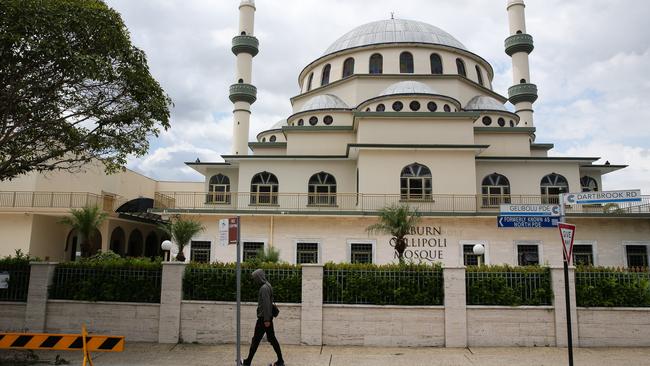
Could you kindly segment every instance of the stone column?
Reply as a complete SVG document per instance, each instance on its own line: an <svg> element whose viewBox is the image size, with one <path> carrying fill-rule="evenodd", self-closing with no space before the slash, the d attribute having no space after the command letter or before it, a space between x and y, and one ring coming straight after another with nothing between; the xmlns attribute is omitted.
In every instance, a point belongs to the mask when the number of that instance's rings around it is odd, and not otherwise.
<svg viewBox="0 0 650 366"><path fill-rule="evenodd" d="M307 345L322 345L323 321L323 264L302 264L302 299L301 322L301 343Z"/></svg>
<svg viewBox="0 0 650 366"><path fill-rule="evenodd" d="M466 302L466 294L465 271L465 267L457 267L455 268L444 268L443 272L444 282L445 329L445 347L467 347L467 325Z"/></svg>
<svg viewBox="0 0 650 366"><path fill-rule="evenodd" d="M555 331L556 335L556 346L561 347L567 347L568 343L567 336L566 308L565 291L563 267L551 267L552 288L554 296ZM575 292L575 267L569 267L569 284L571 315L572 332L573 340L573 347L579 347L578 336L578 323Z"/></svg>
<svg viewBox="0 0 650 366"><path fill-rule="evenodd" d="M171 262L169 263L163 263L160 306L159 329L158 343L178 343L180 331L181 305L183 291L182 284L184 272L187 264L178 262Z"/></svg>
<svg viewBox="0 0 650 366"><path fill-rule="evenodd" d="M32 262L30 265L30 278L29 282L25 318L25 327L27 331L39 333L45 332L46 328L46 317L48 294L48 289L53 283L55 267L59 263L53 262Z"/></svg>

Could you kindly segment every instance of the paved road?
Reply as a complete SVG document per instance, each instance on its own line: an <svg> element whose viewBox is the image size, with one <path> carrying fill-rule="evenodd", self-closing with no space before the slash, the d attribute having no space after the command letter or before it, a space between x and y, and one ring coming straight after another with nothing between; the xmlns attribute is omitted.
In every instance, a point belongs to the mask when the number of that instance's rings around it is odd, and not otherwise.
<svg viewBox="0 0 650 366"><path fill-rule="evenodd" d="M378 366L391 365L408 366L451 365L512 366L520 365L525 366L568 365L566 349L550 348L482 348L460 349L430 348L385 348L363 347L331 347L283 346L287 366L299 365L330 366ZM204 345L190 344L168 345L145 343L127 343L125 353L96 353L93 358L97 366L234 366L234 345ZM583 348L575 350L575 366L592 365L623 366L650 365L650 348ZM253 364L264 366L275 360L272 350L268 343L262 343ZM81 365L80 353L66 352L58 352L61 356L75 365ZM42 360L54 360L56 352L40 352L36 352ZM244 355L247 350L246 345L241 348Z"/></svg>

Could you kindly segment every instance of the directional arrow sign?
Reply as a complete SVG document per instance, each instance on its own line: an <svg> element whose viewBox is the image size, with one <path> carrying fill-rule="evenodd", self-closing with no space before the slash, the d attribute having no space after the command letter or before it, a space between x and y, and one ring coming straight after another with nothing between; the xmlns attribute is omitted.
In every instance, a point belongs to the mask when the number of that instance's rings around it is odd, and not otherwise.
<svg viewBox="0 0 650 366"><path fill-rule="evenodd" d="M575 234L575 230L576 226L571 224L559 223L558 228L560 232L563 245L563 251L568 264L571 265L572 255L573 243Z"/></svg>
<svg viewBox="0 0 650 366"><path fill-rule="evenodd" d="M500 228L553 228L558 226L559 218L555 217L545 216L498 216L497 221L497 226Z"/></svg>
<svg viewBox="0 0 650 366"><path fill-rule="evenodd" d="M591 204L606 203L629 202L637 202L641 201L641 194L640 190L624 190L620 191L610 191L594 192L572 193L566 193L562 195L565 203L570 205L573 204Z"/></svg>
<svg viewBox="0 0 650 366"><path fill-rule="evenodd" d="M501 204L500 207L500 214L503 216L551 216L556 217L560 216L560 205L536 204Z"/></svg>

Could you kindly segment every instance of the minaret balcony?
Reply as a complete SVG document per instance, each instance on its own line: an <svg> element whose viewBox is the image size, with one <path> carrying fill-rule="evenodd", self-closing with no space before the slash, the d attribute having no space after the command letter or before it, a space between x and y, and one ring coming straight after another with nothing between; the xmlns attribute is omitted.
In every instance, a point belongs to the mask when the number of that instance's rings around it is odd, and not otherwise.
<svg viewBox="0 0 650 366"><path fill-rule="evenodd" d="M247 53L252 55L253 57L257 55L259 51L259 42L257 38L253 36L245 35L235 36L232 40L232 47L231 49L234 54L237 55L241 53Z"/></svg>
<svg viewBox="0 0 650 366"><path fill-rule="evenodd" d="M242 101L252 104L256 101L257 88L253 85L244 83L238 83L230 86L229 91L229 98L233 103Z"/></svg>
<svg viewBox="0 0 650 366"><path fill-rule="evenodd" d="M521 52L525 52L529 54L533 51L534 47L533 41L533 37L528 34L516 34L505 39L505 52L510 56L516 53Z"/></svg>
<svg viewBox="0 0 650 366"><path fill-rule="evenodd" d="M511 86L508 90L509 99L512 104L516 104L522 102L528 102L533 103L537 100L538 96L537 91L537 87L535 84L527 83L522 83L515 85Z"/></svg>

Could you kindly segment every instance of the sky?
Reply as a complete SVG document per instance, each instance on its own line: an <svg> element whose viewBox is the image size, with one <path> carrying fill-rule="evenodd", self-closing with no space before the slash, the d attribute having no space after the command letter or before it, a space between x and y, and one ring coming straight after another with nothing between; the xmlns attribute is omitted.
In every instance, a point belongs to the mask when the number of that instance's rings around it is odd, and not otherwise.
<svg viewBox="0 0 650 366"><path fill-rule="evenodd" d="M644 194L650 194L650 36L646 23L650 16L650 3L646 0L526 0L527 30L534 37L535 49L530 57L531 81L539 87L539 98L535 105L536 143L555 143L551 156L586 156L603 157L598 163L629 164L629 168L603 176L604 189L642 189ZM238 0L106 0L107 4L120 13L130 32L133 44L146 52L151 72L173 100L171 129L150 140L151 148L145 157L128 159L129 168L159 180L202 181L204 177L185 165L184 161L222 161L220 154L230 154L232 127L232 105L228 98L228 86L235 82L235 57L230 50L232 37L238 33ZM252 107L250 142L261 131L291 114L290 98L298 93L297 75L306 65L320 56L331 43L356 26L391 17L422 21L439 27L453 35L471 51L488 60L495 70L493 87L496 92L507 96L507 89L512 83L511 60L503 51L503 41L508 35L507 0L256 0L255 36L260 40L260 52L253 60L253 83L258 89L258 100Z"/></svg>

